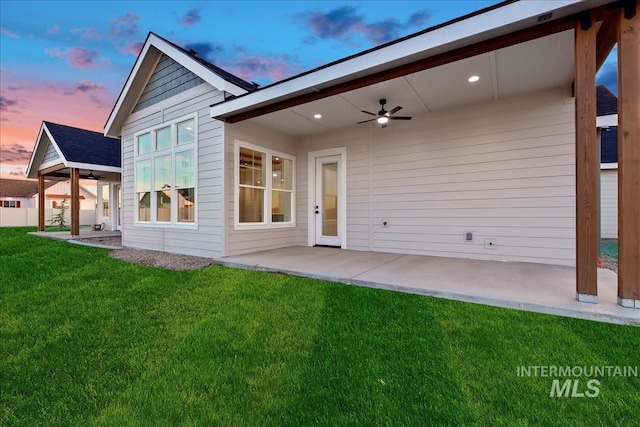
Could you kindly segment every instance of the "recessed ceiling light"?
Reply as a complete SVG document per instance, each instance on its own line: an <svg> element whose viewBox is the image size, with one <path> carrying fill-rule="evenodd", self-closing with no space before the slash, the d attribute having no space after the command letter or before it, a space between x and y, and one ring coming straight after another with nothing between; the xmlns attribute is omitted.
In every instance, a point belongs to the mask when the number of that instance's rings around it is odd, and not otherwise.
<svg viewBox="0 0 640 427"><path fill-rule="evenodd" d="M480 77L476 75L473 75L468 78L468 82L473 83L479 81Z"/></svg>
<svg viewBox="0 0 640 427"><path fill-rule="evenodd" d="M314 118L318 119L322 118L322 115L320 114L316 114L315 113Z"/></svg>

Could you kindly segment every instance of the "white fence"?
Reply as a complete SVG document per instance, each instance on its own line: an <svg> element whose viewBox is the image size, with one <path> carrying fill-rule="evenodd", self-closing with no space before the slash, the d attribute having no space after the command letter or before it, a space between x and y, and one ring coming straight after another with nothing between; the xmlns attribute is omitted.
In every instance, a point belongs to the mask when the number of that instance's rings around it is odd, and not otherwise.
<svg viewBox="0 0 640 427"><path fill-rule="evenodd" d="M38 226L38 208L0 208L0 227L36 226ZM80 210L80 225L90 225L96 223L96 212L94 208L89 210ZM45 224L50 226L50 220L52 216L59 213L59 209L45 209ZM65 217L67 224L70 224L70 212L67 210Z"/></svg>

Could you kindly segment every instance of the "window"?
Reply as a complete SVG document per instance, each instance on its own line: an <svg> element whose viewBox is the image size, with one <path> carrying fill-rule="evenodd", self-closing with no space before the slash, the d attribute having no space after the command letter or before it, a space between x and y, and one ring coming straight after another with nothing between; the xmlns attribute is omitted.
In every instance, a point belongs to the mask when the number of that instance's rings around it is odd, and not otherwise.
<svg viewBox="0 0 640 427"><path fill-rule="evenodd" d="M109 191L110 185L106 184L101 186L102 202L102 216L106 218L110 217L109 216Z"/></svg>
<svg viewBox="0 0 640 427"><path fill-rule="evenodd" d="M236 228L250 228L268 226L294 226L295 211L294 176L294 161L293 157L244 143L237 142L235 151L236 189L237 198L236 203L235 218Z"/></svg>
<svg viewBox="0 0 640 427"><path fill-rule="evenodd" d="M136 134L137 155L135 162L135 178L137 209L136 222L163 225L195 225L196 219L197 134L196 130L197 126L195 116L176 120Z"/></svg>
<svg viewBox="0 0 640 427"><path fill-rule="evenodd" d="M1 204L0 205L1 207L6 208L20 208L21 206L21 202L19 201L12 201L6 200L1 202L3 203Z"/></svg>

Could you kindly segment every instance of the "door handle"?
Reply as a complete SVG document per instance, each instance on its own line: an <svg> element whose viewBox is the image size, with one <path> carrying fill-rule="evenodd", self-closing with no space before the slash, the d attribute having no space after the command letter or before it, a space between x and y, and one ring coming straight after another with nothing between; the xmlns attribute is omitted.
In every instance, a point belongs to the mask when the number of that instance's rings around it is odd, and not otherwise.
<svg viewBox="0 0 640 427"><path fill-rule="evenodd" d="M315 214L319 214L319 207L317 204L315 207Z"/></svg>

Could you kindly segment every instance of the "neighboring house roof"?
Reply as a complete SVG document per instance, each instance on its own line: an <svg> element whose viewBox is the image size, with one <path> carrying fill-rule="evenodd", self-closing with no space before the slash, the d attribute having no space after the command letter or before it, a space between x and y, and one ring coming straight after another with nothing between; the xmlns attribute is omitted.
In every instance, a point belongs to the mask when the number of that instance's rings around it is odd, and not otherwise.
<svg viewBox="0 0 640 427"><path fill-rule="evenodd" d="M0 197L25 198L30 198L38 193L38 180L0 179ZM57 183L54 181L45 181L45 189L50 188Z"/></svg>
<svg viewBox="0 0 640 427"><path fill-rule="evenodd" d="M141 50L110 115L105 125L105 135L119 137L124 122L131 113L144 89L159 59L164 55L169 57L192 72L217 89L228 95L236 96L247 93L256 89L257 85L246 81L210 63L191 52L161 37L154 33L150 32L147 37Z"/></svg>
<svg viewBox="0 0 640 427"><path fill-rule="evenodd" d="M617 124L618 100L616 96L604 85L599 85L597 88L597 115L600 119L603 116L610 116L614 119L601 127L600 139L601 145L601 163L618 163L617 148L618 144L617 137L618 128L612 124Z"/></svg>
<svg viewBox="0 0 640 427"><path fill-rule="evenodd" d="M618 100L616 96L604 85L600 85L596 87L597 93L597 116L613 115L618 113Z"/></svg>
<svg viewBox="0 0 640 427"><path fill-rule="evenodd" d="M603 128L601 131L601 163L618 163L618 142L617 138L618 132L618 126L613 126L608 128Z"/></svg>
<svg viewBox="0 0 640 427"><path fill-rule="evenodd" d="M66 167L73 168L80 168L101 171L121 173L121 148L119 139L106 137L101 133L64 125L43 121L27 171L27 177L36 178L40 169L54 164L62 164Z"/></svg>

